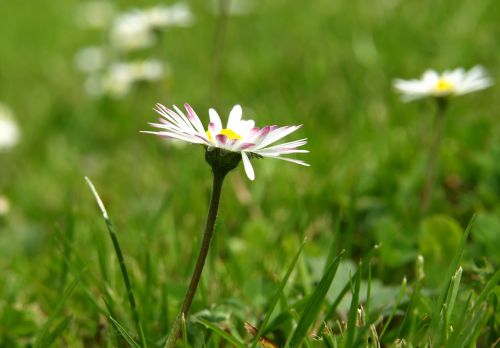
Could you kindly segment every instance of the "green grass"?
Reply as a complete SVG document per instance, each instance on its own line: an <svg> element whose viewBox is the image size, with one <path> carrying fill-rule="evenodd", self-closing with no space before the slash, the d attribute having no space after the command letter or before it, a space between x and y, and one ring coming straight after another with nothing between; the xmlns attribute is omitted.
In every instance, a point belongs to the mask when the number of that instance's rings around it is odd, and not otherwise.
<svg viewBox="0 0 500 348"><path fill-rule="evenodd" d="M500 8L492 0L404 1L253 1L254 11L247 15L227 17L223 42L213 46L219 19L210 12L204 0L189 1L197 21L191 28L172 28L162 33L160 46L140 54L161 57L171 66L171 76L161 83L140 86L124 99L92 99L85 95L82 76L74 69L73 58L78 48L102 42L102 33L85 31L76 25L74 15L77 0L40 0L36 4L22 0L14 5L0 1L0 13L10 14L1 20L0 99L14 110L23 133L21 144L10 152L0 152L0 194L8 197L12 210L0 219L0 347L118 347L135 346L162 347L182 300L195 262L209 200L211 177L200 146L177 147L139 132L157 118L151 107L157 102L180 105L188 101L206 122L208 108L214 106L225 117L233 105L241 102L245 115L260 124L305 124L295 138L308 137L307 168L272 160L254 160L256 181L248 182L241 165L229 175L224 187L214 240L196 297L179 347L249 346L255 337L243 328L248 321L268 340L283 348L287 342L306 347L404 347L456 347L490 346L499 338L500 160L500 126L497 108L500 93L497 87L451 100L447 116L438 174L429 215L419 217L419 196L425 177L425 165L432 132L434 105L431 100L404 104L392 90L392 79L417 77L427 68L445 69L482 64L498 82ZM112 219L123 258L121 262L83 177L91 177ZM424 256L423 277L415 270L418 255ZM114 2L120 10L139 4L124 0ZM129 287L124 286L122 264L128 273ZM132 290L137 314L129 306ZM156 4L148 0L139 6Z"/></svg>

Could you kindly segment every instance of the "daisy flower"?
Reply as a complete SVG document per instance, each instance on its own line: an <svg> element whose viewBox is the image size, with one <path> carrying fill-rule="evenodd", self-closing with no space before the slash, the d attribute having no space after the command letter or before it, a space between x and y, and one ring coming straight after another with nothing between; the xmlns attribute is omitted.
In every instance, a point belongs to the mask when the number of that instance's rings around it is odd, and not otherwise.
<svg viewBox="0 0 500 348"><path fill-rule="evenodd" d="M255 176L250 158L270 157L306 166L310 166L303 161L282 156L284 155L299 153L306 153L309 151L298 148L307 143L307 139L303 139L274 145L279 140L301 128L301 125L280 127L276 126L255 127L254 120L242 120L242 109L240 105L234 106L229 115L227 125L223 127L221 119L214 109L209 110L210 123L206 129L197 115L189 104L185 104L186 114L175 106L172 110L158 103L154 110L161 115L160 123L150 123L150 125L158 129L157 131L145 131L144 133L154 134L164 137L176 139L190 143L204 145L209 152L219 148L225 153L233 153L240 154L246 174L250 180L254 180Z"/></svg>
<svg viewBox="0 0 500 348"><path fill-rule="evenodd" d="M177 26L186 27L191 25L194 20L193 15L190 10L187 4L183 3L178 3L168 6L160 5L144 10L148 18L150 26L154 28L162 28L170 26Z"/></svg>
<svg viewBox="0 0 500 348"><path fill-rule="evenodd" d="M110 32L110 39L113 46L122 51L130 51L147 48L153 46L157 40L152 30L146 14L142 11L138 10L134 10L120 15L115 19Z"/></svg>
<svg viewBox="0 0 500 348"><path fill-rule="evenodd" d="M446 71L440 74L433 70L426 70L420 79L405 80L397 79L394 82L394 87L397 92L401 93L404 101L411 101L427 97L437 97L442 98L450 96L457 96L473 92L484 89L492 85L493 81L487 74L482 66L476 66L466 72L462 67L451 71Z"/></svg>

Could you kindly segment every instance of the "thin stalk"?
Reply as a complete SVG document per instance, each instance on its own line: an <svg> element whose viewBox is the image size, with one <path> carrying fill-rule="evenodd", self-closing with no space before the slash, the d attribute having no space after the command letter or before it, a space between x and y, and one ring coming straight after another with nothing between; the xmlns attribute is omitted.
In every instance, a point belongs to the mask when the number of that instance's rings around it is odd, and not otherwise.
<svg viewBox="0 0 500 348"><path fill-rule="evenodd" d="M137 332L140 338L142 348L146 348L147 344L143 329L140 320L135 299L122 252L118 240L114 227L111 221L103 203L98 193L93 184L88 177L84 177L93 194L103 215L117 257L126 289L132 314L136 327Z"/></svg>
<svg viewBox="0 0 500 348"><path fill-rule="evenodd" d="M429 156L426 176L421 197L421 217L427 214L431 202L435 182L438 169L440 148L444 133L445 118L448 102L446 98L436 98L437 106L435 120L433 140L429 149Z"/></svg>
<svg viewBox="0 0 500 348"><path fill-rule="evenodd" d="M223 181L227 172L220 170L213 170L213 186L209 209L203 238L194 271L189 284L181 310L174 323L164 347L167 348L171 348L175 347L176 340L179 338L181 332L182 318L186 316L190 308L197 288L199 283L209 249L210 243L213 235L219 204Z"/></svg>

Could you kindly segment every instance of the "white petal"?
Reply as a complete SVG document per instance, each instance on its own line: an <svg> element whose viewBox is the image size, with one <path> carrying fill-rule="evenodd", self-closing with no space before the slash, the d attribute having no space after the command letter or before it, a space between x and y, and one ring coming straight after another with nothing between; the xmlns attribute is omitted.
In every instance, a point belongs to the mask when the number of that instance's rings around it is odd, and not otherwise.
<svg viewBox="0 0 500 348"><path fill-rule="evenodd" d="M424 72L422 76L422 81L433 85L439 80L439 75L436 71L432 70L428 70Z"/></svg>
<svg viewBox="0 0 500 348"><path fill-rule="evenodd" d="M184 106L188 113L188 118L189 120L193 125L199 133L204 134L205 132L204 128L199 118L196 113L191 106L187 103L185 103Z"/></svg>
<svg viewBox="0 0 500 348"><path fill-rule="evenodd" d="M278 149L268 150L270 149L265 149L254 151L253 152L260 155L265 156L279 156L284 154L301 153L309 153L309 151L307 150L292 149L282 148L276 148Z"/></svg>
<svg viewBox="0 0 500 348"><path fill-rule="evenodd" d="M289 142L288 142L277 145L271 147L267 147L266 150L274 150L279 148L279 149L283 148L288 149L295 149L306 144L307 144L307 138L306 138L298 140Z"/></svg>
<svg viewBox="0 0 500 348"><path fill-rule="evenodd" d="M194 130L193 126L189 123L187 119L183 120L181 115L178 115L177 113L170 109L158 103L156 105L155 111L171 122L176 125L180 128L187 131L194 131Z"/></svg>
<svg viewBox="0 0 500 348"><path fill-rule="evenodd" d="M210 122L213 123L218 134L222 129L222 125L221 120L218 114L215 109L211 108L209 111Z"/></svg>
<svg viewBox="0 0 500 348"><path fill-rule="evenodd" d="M232 109L229 115L227 126L228 129L235 129L232 127L237 127L241 119L242 115L242 109L240 105L235 105Z"/></svg>
<svg viewBox="0 0 500 348"><path fill-rule="evenodd" d="M303 161L289 158L285 157L271 157L273 158L290 162L305 166L311 166Z"/></svg>
<svg viewBox="0 0 500 348"><path fill-rule="evenodd" d="M175 105L173 105L173 106L177 113L181 118L182 120L186 125L187 126L192 128L193 127L191 123L189 121L184 113Z"/></svg>
<svg viewBox="0 0 500 348"><path fill-rule="evenodd" d="M165 136L163 137L173 138L187 142L197 144L203 144L203 141L193 136L181 134L165 131L141 131L141 133L158 135L159 136Z"/></svg>
<svg viewBox="0 0 500 348"><path fill-rule="evenodd" d="M245 171L248 178L253 181L255 179L255 175L254 170L250 161L250 160L245 152L241 152L243 162Z"/></svg>
<svg viewBox="0 0 500 348"><path fill-rule="evenodd" d="M257 145L256 149L261 149L272 143L277 141L290 134L302 127L302 125L298 125L300 126L287 126L276 129L271 131L267 136L261 143Z"/></svg>
<svg viewBox="0 0 500 348"><path fill-rule="evenodd" d="M255 121L253 120L240 120L239 124L234 125L231 129L244 138L251 134L251 130L255 127Z"/></svg>

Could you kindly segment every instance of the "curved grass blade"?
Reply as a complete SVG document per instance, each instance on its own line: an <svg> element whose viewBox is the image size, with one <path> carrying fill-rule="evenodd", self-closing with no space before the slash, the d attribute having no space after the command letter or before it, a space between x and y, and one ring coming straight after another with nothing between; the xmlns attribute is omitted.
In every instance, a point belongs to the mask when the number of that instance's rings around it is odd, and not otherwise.
<svg viewBox="0 0 500 348"><path fill-rule="evenodd" d="M498 269L493 275L487 283L483 290L481 292L477 299L476 298L475 303L471 311L475 311L479 305L483 304L482 303L487 297L493 288L499 284L500 280L500 269Z"/></svg>
<svg viewBox="0 0 500 348"><path fill-rule="evenodd" d="M289 266L285 275L282 279L274 297L271 303L270 307L262 324L260 329L255 336L254 342L251 346L252 348L256 347L257 343L258 343L260 338L265 331L266 327L268 324L272 314L279 300L283 293L283 290L300 256L307 241L304 240Z"/></svg>
<svg viewBox="0 0 500 348"><path fill-rule="evenodd" d="M320 309L326 295L331 285L338 268L339 264L344 252L340 252L342 253L330 264L316 288L309 298L309 299L303 311L296 328L290 341L289 346L298 347L307 334L308 329L317 318Z"/></svg>
<svg viewBox="0 0 500 348"><path fill-rule="evenodd" d="M194 318L194 320L195 320L209 329L224 339L229 343L230 343L236 347L243 348L245 347L244 343L241 342L220 328L216 325L204 319L200 318Z"/></svg>
<svg viewBox="0 0 500 348"><path fill-rule="evenodd" d="M332 317L337 307L342 300L345 295L350 289L350 281L348 281L337 297L333 303L325 316L325 320L321 326L320 333L324 329L326 321L328 318ZM376 244L365 256L360 263L360 265L369 265L372 258L376 251L380 248L380 244ZM353 277L357 276L357 273L363 271L359 267L354 274Z"/></svg>
<svg viewBox="0 0 500 348"><path fill-rule="evenodd" d="M102 201L97 191L89 178L85 177L86 182L91 190L98 205L102 213L104 219L116 253L123 279L127 292L128 298L136 328L143 348L147 348L147 345L144 333L138 313L135 299L130 282L122 251L113 225Z"/></svg>
<svg viewBox="0 0 500 348"><path fill-rule="evenodd" d="M131 336L120 323L111 316L109 316L109 318L113 325L117 330L120 334L131 347L137 348L141 348L140 346Z"/></svg>

